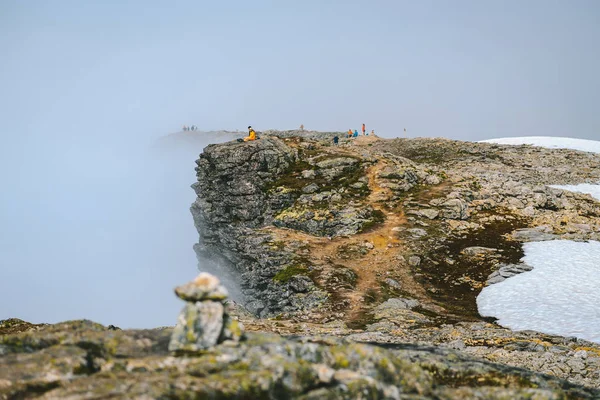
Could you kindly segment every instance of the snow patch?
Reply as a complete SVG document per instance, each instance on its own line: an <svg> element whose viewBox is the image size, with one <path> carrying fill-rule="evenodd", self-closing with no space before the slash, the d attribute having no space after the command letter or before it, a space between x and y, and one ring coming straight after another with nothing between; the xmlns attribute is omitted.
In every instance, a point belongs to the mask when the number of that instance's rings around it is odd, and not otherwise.
<svg viewBox="0 0 600 400"><path fill-rule="evenodd" d="M550 185L550 187L556 188L573 192L577 192L582 193L589 194L596 199L600 201L600 185L596 184L580 184L576 185Z"/></svg>
<svg viewBox="0 0 600 400"><path fill-rule="evenodd" d="M513 145L519 145L528 144L540 147L551 148L563 148L596 153L600 153L600 141L582 139L559 137L532 136L530 137L516 137L492 139L480 141L480 142Z"/></svg>
<svg viewBox="0 0 600 400"><path fill-rule="evenodd" d="M563 336L573 336L595 342L600 343L600 242L595 241L585 242L578 242L563 240L524 243L525 256L523 261L534 269L484 288L476 300L480 315L498 318L498 323L513 330L533 330Z"/></svg>

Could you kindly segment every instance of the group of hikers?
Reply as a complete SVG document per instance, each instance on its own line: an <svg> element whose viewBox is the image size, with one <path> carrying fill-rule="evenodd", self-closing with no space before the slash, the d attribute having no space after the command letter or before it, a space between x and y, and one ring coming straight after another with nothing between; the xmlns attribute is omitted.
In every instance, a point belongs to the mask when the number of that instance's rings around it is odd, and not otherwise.
<svg viewBox="0 0 600 400"><path fill-rule="evenodd" d="M244 138L236 139L240 142L253 141L260 138L256 136L256 131L251 127L253 126L248 126L248 135ZM353 133L349 128L347 136L349 138L354 138L359 136L358 130L355 129ZM362 127L362 136L369 135L369 134L366 130L366 126L363 122ZM338 144L340 138L336 135L333 139L334 144ZM376 135L373 129L370 134L371 135ZM305 127L301 124L301 131Z"/></svg>
<svg viewBox="0 0 600 400"><path fill-rule="evenodd" d="M197 131L198 129L198 127L194 125L189 126L183 125L183 131Z"/></svg>
<svg viewBox="0 0 600 400"><path fill-rule="evenodd" d="M357 129L354 130L354 133L350 128L347 133L347 138L355 138L359 136L359 133ZM364 136L368 136L369 134L366 130L366 126L363 122L361 129L362 129L362 135ZM336 135L333 139L333 143L337 145L339 141L339 137ZM375 135L375 133L373 129L370 134L371 135Z"/></svg>
<svg viewBox="0 0 600 400"><path fill-rule="evenodd" d="M359 135L359 134L358 130L355 129L353 133L351 129L350 130L349 128L347 137L349 138L354 137L358 137ZM366 126L363 122L362 127L362 136L369 135L369 134L370 133L366 132ZM372 130L371 133L371 135L375 135L374 130Z"/></svg>

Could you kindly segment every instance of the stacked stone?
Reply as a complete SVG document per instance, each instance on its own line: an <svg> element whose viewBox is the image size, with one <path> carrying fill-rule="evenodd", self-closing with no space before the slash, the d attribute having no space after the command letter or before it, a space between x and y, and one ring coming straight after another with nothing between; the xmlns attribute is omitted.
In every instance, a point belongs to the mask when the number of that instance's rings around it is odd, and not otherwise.
<svg viewBox="0 0 600 400"><path fill-rule="evenodd" d="M187 303L180 314L169 344L169 350L176 352L196 352L210 348L225 341L239 342L243 335L243 325L229 316L225 302L228 296L226 288L222 285L217 277L207 273L200 273L194 280L175 289L175 294Z"/></svg>

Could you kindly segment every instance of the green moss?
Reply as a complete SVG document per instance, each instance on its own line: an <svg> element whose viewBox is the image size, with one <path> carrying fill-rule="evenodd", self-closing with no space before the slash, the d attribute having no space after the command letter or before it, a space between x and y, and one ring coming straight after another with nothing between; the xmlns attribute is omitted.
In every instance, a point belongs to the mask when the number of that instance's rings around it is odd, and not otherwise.
<svg viewBox="0 0 600 400"><path fill-rule="evenodd" d="M498 263L509 264L518 263L523 256L521 243L511 240L506 235L514 230L528 226L528 220L518 215L512 215L507 211L497 209L492 212L480 212L473 221L490 216L500 216L504 218L485 222L480 229L466 230L454 235L448 233L444 226L431 224L428 230L430 243L428 252L422 253L422 263L415 268L418 282L428 289L430 297L439 304L456 316L473 320L481 320L476 304L476 299L488 276L497 269ZM489 257L476 260L459 256L462 249L473 246L489 247L499 249L496 257Z"/></svg>
<svg viewBox="0 0 600 400"><path fill-rule="evenodd" d="M334 357L334 363L333 367L337 369L342 368L347 368L350 366L350 362L344 353L335 351L333 355Z"/></svg>
<svg viewBox="0 0 600 400"><path fill-rule="evenodd" d="M240 324L237 320L231 320L230 324L229 324L228 328L231 332L233 337L235 338L239 338L243 335L243 331Z"/></svg>
<svg viewBox="0 0 600 400"><path fill-rule="evenodd" d="M284 283L288 282L292 277L299 275L308 275L308 269L302 264L291 264L286 267L278 272L273 278L273 281L277 282Z"/></svg>
<svg viewBox="0 0 600 400"><path fill-rule="evenodd" d="M355 198L359 197L363 198L369 195L370 191L367 185L361 188L356 188L350 187L364 176L364 169L362 163L352 166L345 167L344 171L344 175L332 180L322 176L316 176L310 180L302 177L301 172L307 170L319 170L320 168L307 162L303 159L307 156L308 150L300 153L300 160L292 164L274 181L265 186L265 190L270 191L283 187L285 191L295 193L299 196L302 188L312 183L316 184L320 187L319 191L329 191L344 188L347 193L342 197L347 197L343 201L347 202L349 197ZM360 157L344 154L318 153L320 152L313 150L309 152L315 162L321 162L329 159L346 158L352 158L360 161Z"/></svg>
<svg viewBox="0 0 600 400"><path fill-rule="evenodd" d="M301 173L305 170L311 170L316 168L305 161L301 160L289 165L287 169L278 177L278 179L266 185L265 189L268 191L281 187L298 191L303 187L314 181L302 178Z"/></svg>
<svg viewBox="0 0 600 400"><path fill-rule="evenodd" d="M285 247L285 242L283 241L272 241L274 242L269 242L268 245L274 250L283 250Z"/></svg>
<svg viewBox="0 0 600 400"><path fill-rule="evenodd" d="M469 188L470 189L474 191L479 191L482 187L480 183L478 181L474 180L475 181L470 182L468 186Z"/></svg>
<svg viewBox="0 0 600 400"><path fill-rule="evenodd" d="M104 343L104 348L106 352L110 355L114 356L117 352L117 349L119 345L119 341L117 337L113 337L108 340Z"/></svg>

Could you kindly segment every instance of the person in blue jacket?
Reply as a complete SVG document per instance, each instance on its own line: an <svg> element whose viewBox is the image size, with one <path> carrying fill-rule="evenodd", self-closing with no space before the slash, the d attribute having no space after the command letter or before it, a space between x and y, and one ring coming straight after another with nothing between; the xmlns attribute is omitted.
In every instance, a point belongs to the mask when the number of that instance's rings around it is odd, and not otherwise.
<svg viewBox="0 0 600 400"><path fill-rule="evenodd" d="M355 129L354 134L353 132L353 137L356 137L354 138L358 137L358 130Z"/></svg>

